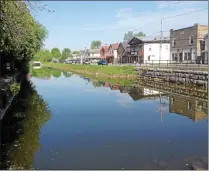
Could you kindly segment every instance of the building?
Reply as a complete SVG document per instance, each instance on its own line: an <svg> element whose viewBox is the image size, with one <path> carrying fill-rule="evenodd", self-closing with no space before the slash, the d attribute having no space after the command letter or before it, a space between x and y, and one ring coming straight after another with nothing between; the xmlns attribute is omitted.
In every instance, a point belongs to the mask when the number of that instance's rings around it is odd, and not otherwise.
<svg viewBox="0 0 209 171"><path fill-rule="evenodd" d="M128 63L128 58L129 60L128 56L130 55L130 50L129 46L127 42L121 42L119 45L118 50L117 48L118 62L121 63Z"/></svg>
<svg viewBox="0 0 209 171"><path fill-rule="evenodd" d="M101 57L100 52L100 48L96 48L98 49L89 49L87 50L88 54L87 59L92 60L99 60Z"/></svg>
<svg viewBox="0 0 209 171"><path fill-rule="evenodd" d="M202 62L201 60L202 64L208 64L208 33L204 36L203 41L201 41L201 50Z"/></svg>
<svg viewBox="0 0 209 171"><path fill-rule="evenodd" d="M171 53L171 57L172 61L176 62L189 63L200 63L201 59L202 59L201 54L201 43L200 43L203 39L204 35L208 32L208 26L206 25L202 25L196 24L193 26L176 30L171 29L170 32L170 41Z"/></svg>
<svg viewBox="0 0 209 171"><path fill-rule="evenodd" d="M117 43L113 43L115 44L110 44L106 57L106 59L108 63L117 63L118 61L117 50L119 46L119 44Z"/></svg>
<svg viewBox="0 0 209 171"><path fill-rule="evenodd" d="M143 38L137 37L135 37L128 42L130 50L129 62L132 63L134 63L134 61L138 63L167 63L170 59L170 40L165 38L161 39L156 37L147 37ZM160 47L161 45L161 49Z"/></svg>
<svg viewBox="0 0 209 171"><path fill-rule="evenodd" d="M107 45L104 46L103 45L100 51L100 56L102 59L106 59L107 54L108 52L109 46Z"/></svg>

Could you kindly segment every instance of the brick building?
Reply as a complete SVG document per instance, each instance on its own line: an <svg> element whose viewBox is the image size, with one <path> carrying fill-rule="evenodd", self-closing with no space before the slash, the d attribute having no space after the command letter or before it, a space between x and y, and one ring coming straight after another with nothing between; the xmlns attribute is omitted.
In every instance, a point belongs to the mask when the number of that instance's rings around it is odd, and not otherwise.
<svg viewBox="0 0 209 171"><path fill-rule="evenodd" d="M202 25L196 24L193 26L176 30L171 29L170 32L170 43L171 55L171 59L172 61L176 61L184 63L184 62L189 63L203 63L205 62L203 57L201 55L201 41L203 40L204 36L208 31L208 26L206 25Z"/></svg>

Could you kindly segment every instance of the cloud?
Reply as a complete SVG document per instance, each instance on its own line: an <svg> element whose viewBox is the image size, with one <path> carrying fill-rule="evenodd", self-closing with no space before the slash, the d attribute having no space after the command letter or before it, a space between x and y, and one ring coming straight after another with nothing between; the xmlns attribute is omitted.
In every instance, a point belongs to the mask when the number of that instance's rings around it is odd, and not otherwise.
<svg viewBox="0 0 209 171"><path fill-rule="evenodd" d="M116 10L115 17L116 21L115 24L103 25L85 28L83 29L90 31L100 31L107 34L115 39L121 37L121 40L113 40L116 41L121 41L122 38L125 32L132 30L135 32L143 31L147 35L158 36L156 35L152 35L153 33L160 32L160 20L165 17L169 17L189 12L200 9L206 6L207 2L200 2L196 1L190 2L184 2L174 1L170 2L169 1L165 2L156 2L156 8L159 8L159 10L142 12L137 12L130 8ZM169 35L170 29L176 29L191 26L196 23L203 24L208 24L208 10L204 10L186 15L183 15L178 17L170 18L163 20L163 30L165 31L163 36Z"/></svg>

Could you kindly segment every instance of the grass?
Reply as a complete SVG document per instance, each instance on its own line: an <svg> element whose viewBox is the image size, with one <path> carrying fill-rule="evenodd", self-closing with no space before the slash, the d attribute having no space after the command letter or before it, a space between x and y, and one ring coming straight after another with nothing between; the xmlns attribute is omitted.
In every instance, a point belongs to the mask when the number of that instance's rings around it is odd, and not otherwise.
<svg viewBox="0 0 209 171"><path fill-rule="evenodd" d="M69 71L77 73L85 73L91 75L96 75L101 77L105 77L114 78L114 77L119 78L136 78L137 76L137 74L133 66L111 66L93 65L88 65L70 64L65 64L49 63L45 63L44 66L45 67L57 69L63 71Z"/></svg>

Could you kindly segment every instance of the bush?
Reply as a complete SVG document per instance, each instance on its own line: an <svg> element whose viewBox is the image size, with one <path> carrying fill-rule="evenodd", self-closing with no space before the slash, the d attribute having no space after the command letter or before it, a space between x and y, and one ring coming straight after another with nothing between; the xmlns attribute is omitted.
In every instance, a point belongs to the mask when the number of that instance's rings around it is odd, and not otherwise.
<svg viewBox="0 0 209 171"><path fill-rule="evenodd" d="M13 95L17 95L19 93L20 89L20 84L19 84L15 82L11 84L10 83L9 89Z"/></svg>

